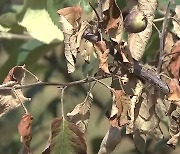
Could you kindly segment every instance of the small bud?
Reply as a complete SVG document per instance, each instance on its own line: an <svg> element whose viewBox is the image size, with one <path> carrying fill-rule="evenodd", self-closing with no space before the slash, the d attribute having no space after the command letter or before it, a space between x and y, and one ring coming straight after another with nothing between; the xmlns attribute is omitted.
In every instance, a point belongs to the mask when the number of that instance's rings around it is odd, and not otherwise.
<svg viewBox="0 0 180 154"><path fill-rule="evenodd" d="M144 30L147 26L147 19L144 14L140 11L133 11L129 13L126 17L124 21L124 26L127 32L134 33L138 33Z"/></svg>

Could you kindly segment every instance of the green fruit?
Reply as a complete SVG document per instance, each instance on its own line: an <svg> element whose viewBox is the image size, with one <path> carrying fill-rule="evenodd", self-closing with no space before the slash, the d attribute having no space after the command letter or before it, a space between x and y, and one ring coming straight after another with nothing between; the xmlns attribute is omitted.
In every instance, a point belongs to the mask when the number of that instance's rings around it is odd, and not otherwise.
<svg viewBox="0 0 180 154"><path fill-rule="evenodd" d="M126 17L124 21L124 26L127 32L134 33L138 33L144 30L147 26L147 19L144 14L140 11L133 11L129 13Z"/></svg>

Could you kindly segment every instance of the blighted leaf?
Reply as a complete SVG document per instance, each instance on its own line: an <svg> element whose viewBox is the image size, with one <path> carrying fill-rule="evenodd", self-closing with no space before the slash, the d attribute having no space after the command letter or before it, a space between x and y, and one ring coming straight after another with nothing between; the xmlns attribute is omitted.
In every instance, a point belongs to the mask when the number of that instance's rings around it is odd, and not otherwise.
<svg viewBox="0 0 180 154"><path fill-rule="evenodd" d="M137 82L135 78L133 82L133 80L128 81L131 83L132 86L132 82L136 83L134 90L134 95L131 99L130 115L130 119L132 119L128 122L130 123L126 126L126 134L128 134L133 133L134 129L134 122L136 117L135 116L136 103L138 102L142 92L143 88L143 83L139 80L137 80Z"/></svg>
<svg viewBox="0 0 180 154"><path fill-rule="evenodd" d="M84 30L86 25L82 25L80 30L82 31L82 32L78 32L78 30L80 26L80 24L78 20L80 19L82 12L82 11L81 7L77 6L73 7L70 7L64 8L60 10L57 11L58 14L60 14L60 21L62 28L62 29L64 36L65 51L65 56L67 61L68 73L73 73L75 70L75 66L76 58L79 46L80 46L79 43L83 34L83 29Z"/></svg>
<svg viewBox="0 0 180 154"><path fill-rule="evenodd" d="M76 48L79 48L81 44L82 37L87 27L88 23L89 22L83 21L82 20L80 28L78 32L76 44Z"/></svg>
<svg viewBox="0 0 180 154"><path fill-rule="evenodd" d="M98 154L107 154L113 151L118 144L120 143L121 139L121 129L123 128L113 127L111 126L103 139L103 142L102 140L101 144Z"/></svg>
<svg viewBox="0 0 180 154"><path fill-rule="evenodd" d="M99 58L100 64L99 63L99 68L105 72L106 73L110 73L109 70L108 65L108 61L109 49L108 49L106 44L105 41L98 41L94 46L97 54Z"/></svg>
<svg viewBox="0 0 180 154"><path fill-rule="evenodd" d="M18 126L18 128L19 134L21 138L21 142L23 143L23 147L22 151L24 151L21 153L25 154L26 153L30 153L30 143L32 136L31 138L31 134L32 122L33 118L28 112L27 114L23 116Z"/></svg>
<svg viewBox="0 0 180 154"><path fill-rule="evenodd" d="M168 95L168 100L169 100L173 102L171 103L176 103L172 101L176 101L180 101L180 88L179 81L176 79L172 79L169 84L170 92L169 97Z"/></svg>
<svg viewBox="0 0 180 154"><path fill-rule="evenodd" d="M144 134L148 134L152 136L153 136L158 139L162 139L163 137L163 135L159 125L160 121L160 120L156 113L155 107L157 107L156 105L158 94L156 91L154 94L153 89L150 88L148 89L142 93L142 97L139 100L137 105L136 103L135 112L135 118L136 116L134 123L134 130L140 130L138 131Z"/></svg>
<svg viewBox="0 0 180 154"><path fill-rule="evenodd" d="M18 107L23 103L26 101L28 101L31 99L24 97L24 96L21 89L14 90L8 89L4 90L0 90L0 117L2 116L11 110ZM23 84L23 82L25 75L25 66L15 66L10 70L8 75L7 76L4 80L3 85L0 86L3 87L8 87L13 88L13 86L17 86Z"/></svg>
<svg viewBox="0 0 180 154"><path fill-rule="evenodd" d="M105 2L104 1L103 8L103 13L105 16L105 20L103 21L103 25L105 28L105 30L109 37L118 44L122 41L123 29L123 19L121 11L116 3L116 1L114 0L109 0Z"/></svg>
<svg viewBox="0 0 180 154"><path fill-rule="evenodd" d="M180 65L180 41L177 41L173 47L171 53L173 54L169 65L169 68L174 77L174 78L179 79Z"/></svg>
<svg viewBox="0 0 180 154"><path fill-rule="evenodd" d="M49 141L48 146L43 152L42 154L81 154L86 154L87 148L86 146L84 134L81 131L78 126L73 123L69 122L64 119L60 117L54 119L51 125L51 132Z"/></svg>
<svg viewBox="0 0 180 154"><path fill-rule="evenodd" d="M67 116L71 122L75 123L76 125L80 127L80 130L84 133L86 132L89 121L90 115L90 110L93 98L92 94L91 93L85 98L84 102L77 105L76 106L73 110L72 112L68 113L67 112Z"/></svg>
<svg viewBox="0 0 180 154"><path fill-rule="evenodd" d="M81 44L80 49L79 49L81 54L86 62L89 63L90 61L90 57L93 52L94 52L94 48L92 43L86 40L81 40Z"/></svg>
<svg viewBox="0 0 180 154"><path fill-rule="evenodd" d="M63 34L59 28L54 24L47 10L47 0L39 0L37 4L37 1L35 0L25 0L24 5L24 7L21 13L19 14L18 15L18 23L22 26L26 28L30 35L38 40L48 44L52 42L58 42L63 40Z"/></svg>
<svg viewBox="0 0 180 154"><path fill-rule="evenodd" d="M172 20L173 26L173 31L180 39L180 27L179 22L180 24L180 5L176 5L175 12L176 14L174 16L175 20Z"/></svg>
<svg viewBox="0 0 180 154"><path fill-rule="evenodd" d="M149 1L145 0L140 0L136 5L132 7L132 11L133 9L142 11L146 17L148 21L147 28L146 26L145 30L139 33L130 33L128 36L128 43L129 49L131 53L133 58L138 61L140 61L142 56L145 51L146 46L151 36L152 30L152 25L154 17L154 13L156 9L157 5L157 0L153 0ZM132 1L126 1L130 3ZM138 9L137 8L138 6Z"/></svg>
<svg viewBox="0 0 180 154"><path fill-rule="evenodd" d="M170 138L167 142L167 144L173 147L174 148L175 148L180 138L180 108L177 106L175 110L171 113L170 118L170 123L169 132L171 137Z"/></svg>
<svg viewBox="0 0 180 154"><path fill-rule="evenodd" d="M60 17L60 21L62 25L62 30L64 34L64 38L65 50L64 48L65 55L67 62L68 73L73 73L75 70L75 61L77 54L76 41L77 34L74 30L73 26L69 23L65 17L61 16Z"/></svg>

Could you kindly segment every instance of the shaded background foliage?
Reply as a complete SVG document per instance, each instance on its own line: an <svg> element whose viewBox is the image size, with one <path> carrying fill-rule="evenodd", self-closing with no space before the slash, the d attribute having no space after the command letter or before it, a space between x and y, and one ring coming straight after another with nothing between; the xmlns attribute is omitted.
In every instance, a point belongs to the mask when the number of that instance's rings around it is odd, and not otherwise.
<svg viewBox="0 0 180 154"><path fill-rule="evenodd" d="M26 0L24 1L26 5L23 5L23 0L0 0L0 26L0 79L1 83L11 68L16 65L26 64L26 67L43 81L50 81L63 82L72 81L84 78L87 74L92 75L95 71L94 67L98 65L96 59L89 64L83 64L83 59L78 60L75 74L68 74L63 49L64 51L64 46L62 42L63 36L57 40L50 41L43 37L40 42L38 39L43 32L36 34L37 38L35 39L26 34L26 29L20 24L21 20L24 16L24 13L30 8L35 10L33 11L44 9L49 15L52 23L61 28L58 19L57 10L67 6L73 6L79 2L79 0L43 0L35 1ZM49 134L49 131L51 120L60 114L60 102L59 97L60 93L55 87L35 87L37 88L26 89L26 96L32 98L31 102L25 103L34 118L32 129L32 138L31 145L33 153L41 153L47 142ZM90 121L87 133L88 147L89 153L97 153L101 142L108 128L108 121L104 115L111 103L111 96L108 90L98 83L93 90L94 99L91 114ZM16 153L20 150L21 146L17 129L17 126L23 113L22 107L12 111L2 118L0 120L0 153L5 154L12 154ZM75 105L83 101L86 95L86 91L88 90L88 83L83 85L78 85L68 88L65 94L65 111L68 112L72 110ZM166 146L166 139L159 142L151 139L147 141L146 154L162 153L167 154L171 153L175 154L180 153L180 147L178 146L175 151L174 151ZM113 153L114 154L124 153L131 154L139 153L135 147L131 136L125 136L125 132L122 132L123 139L120 144ZM158 48L159 43L158 35L154 28L153 35L147 48L143 60L144 63L153 59ZM93 11L88 4L88 0L81 0L81 5L86 13ZM10 38L6 33L6 28L10 34L17 34L21 37L28 36L23 39L19 39L15 37ZM34 21L33 17L32 20L27 22L30 29L36 25L38 20ZM167 123L162 123L163 132L168 132ZM159 2L164 8L167 4L167 1L160 0ZM39 27L45 27L48 29L49 24L45 25L38 21ZM26 82L28 83L34 80L30 77L27 77ZM157 17L162 17L161 13L157 12ZM122 1L121 7L125 5L125 1ZM109 83L111 82L107 79L103 81ZM36 4L36 10L32 7ZM96 0L90 0L92 3ZM164 137L168 137L166 133ZM160 26L163 23L159 23Z"/></svg>

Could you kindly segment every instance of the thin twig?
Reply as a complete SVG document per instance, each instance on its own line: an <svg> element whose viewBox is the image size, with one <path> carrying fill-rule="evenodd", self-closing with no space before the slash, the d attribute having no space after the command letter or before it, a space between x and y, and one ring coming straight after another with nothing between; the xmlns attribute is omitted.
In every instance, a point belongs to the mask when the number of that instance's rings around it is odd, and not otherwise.
<svg viewBox="0 0 180 154"><path fill-rule="evenodd" d="M12 90L16 97L18 99L22 106L26 115L28 113L28 111L25 106L23 102L21 100L16 92L15 88L14 90L13 88Z"/></svg>
<svg viewBox="0 0 180 154"><path fill-rule="evenodd" d="M64 92L67 87L68 86L64 86L61 90L61 112L63 120L65 119L64 110Z"/></svg>
<svg viewBox="0 0 180 154"><path fill-rule="evenodd" d="M163 54L164 56L164 44L165 36L167 31L168 21L169 23L170 8L171 3L172 5L173 0L169 0L168 6L167 7L164 21L162 26L162 30L159 36L160 40L160 47L159 52L160 52L159 56L159 60L157 68L157 73L159 74L161 71L162 66L164 57Z"/></svg>
<svg viewBox="0 0 180 154"><path fill-rule="evenodd" d="M112 92L114 92L113 88L112 88L103 82L93 77L90 77L93 79L103 85L107 88Z"/></svg>
<svg viewBox="0 0 180 154"><path fill-rule="evenodd" d="M159 22L164 20L166 18L164 17L160 18L158 18L153 20L153 22Z"/></svg>
<svg viewBox="0 0 180 154"><path fill-rule="evenodd" d="M70 86L84 83L91 82L98 80L108 78L112 76L109 74L105 75L107 76L99 76L92 78L93 77L88 77L80 80L69 82L63 83L43 82L39 82L25 85L17 86L13 87L16 89L19 89L32 87L37 86L57 86L61 88L65 86Z"/></svg>
<svg viewBox="0 0 180 154"><path fill-rule="evenodd" d="M101 20L99 15L96 10L91 3L90 1L89 4L95 13L98 20L99 23Z"/></svg>
<svg viewBox="0 0 180 154"><path fill-rule="evenodd" d="M34 77L37 82L41 82L38 77L28 70L29 69L24 68L23 69L33 77Z"/></svg>
<svg viewBox="0 0 180 154"><path fill-rule="evenodd" d="M5 39L13 39L26 40L32 40L33 38L32 37L28 35L16 34L5 32L1 32L0 34L0 38Z"/></svg>

